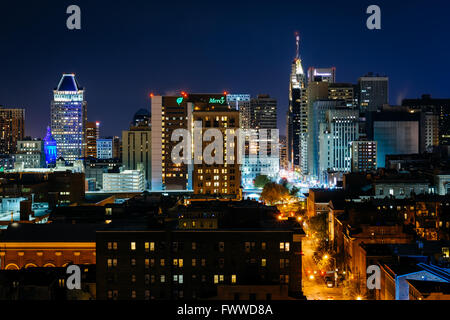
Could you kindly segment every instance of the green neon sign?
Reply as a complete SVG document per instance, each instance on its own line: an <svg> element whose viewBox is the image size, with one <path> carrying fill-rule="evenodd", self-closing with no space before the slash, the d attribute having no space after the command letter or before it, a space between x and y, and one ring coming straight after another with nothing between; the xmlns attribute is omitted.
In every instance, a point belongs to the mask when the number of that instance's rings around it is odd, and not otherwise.
<svg viewBox="0 0 450 320"><path fill-rule="evenodd" d="M179 106L183 101L183 97L179 97L179 99L178 97L176 101L177 103Z"/></svg>
<svg viewBox="0 0 450 320"><path fill-rule="evenodd" d="M213 103L224 104L225 102L225 97L221 97L220 99L212 98L210 98L209 103Z"/></svg>

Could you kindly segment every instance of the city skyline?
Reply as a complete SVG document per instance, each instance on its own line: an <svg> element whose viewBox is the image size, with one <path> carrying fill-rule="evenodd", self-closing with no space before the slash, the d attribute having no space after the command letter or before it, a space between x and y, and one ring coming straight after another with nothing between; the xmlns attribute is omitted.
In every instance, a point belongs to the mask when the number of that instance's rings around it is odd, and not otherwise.
<svg viewBox="0 0 450 320"><path fill-rule="evenodd" d="M190 7L181 3L171 8L158 4L144 5L133 7L120 3L109 4L106 13L101 10L102 3L94 5L80 0L79 5L82 11L82 30L70 31L65 26L65 2L55 6L31 4L23 8L8 3L2 11L11 13L12 18L20 8L20 18L13 21L7 16L0 23L0 38L10 50L0 52L0 64L3 75L0 88L3 106L26 109L26 135L44 137L46 127L50 121L51 94L62 73L74 72L86 91L86 99L89 104L88 121L101 121L101 136L110 136L126 129L134 113L141 108L150 109L149 93L166 94L184 90L188 92L227 92L239 94L268 94L278 100L278 126L282 135L285 131L285 116L288 105L288 82L291 62L295 55L295 43L294 32L300 32L300 54L306 71L310 67L336 67L337 82L356 82L358 78L371 71L390 77L390 104L399 104L402 98L417 98L426 92L437 98L445 96L445 75L448 68L444 60L448 45L442 40L445 25L438 28L431 22L426 25L414 24L415 17L422 16L429 21L438 21L448 4L423 9L417 0L404 5L380 2L383 9L383 30L370 31L365 26L367 3L348 1L341 8L336 4L328 3L319 5L304 3L279 5L272 13L269 6L254 6L253 2L223 6L199 2ZM215 11L221 12L225 22L201 32L202 23L194 22L199 19L212 26ZM342 43L332 34L346 34L351 41ZM428 76L424 77L420 71L423 61L427 66ZM323 26L314 24L315 19L329 21ZM162 29L160 16L168 18ZM320 40L327 36L329 48ZM416 43L427 36L427 44ZM310 12L318 12L318 18ZM257 25L256 30L248 25ZM30 38L30 29L35 31ZM48 51L53 46L58 49Z"/></svg>
<svg viewBox="0 0 450 320"><path fill-rule="evenodd" d="M168 315L187 316L234 315L272 316L278 320L287 305L299 311L307 300L405 300L450 300L450 99L447 76L450 70L447 58L450 3L413 0L406 4L384 0L374 4L366 0L272 2L260 1L131 2L81 1L0 5L0 143L0 301L54 300L60 302L78 300L147 301Z"/></svg>

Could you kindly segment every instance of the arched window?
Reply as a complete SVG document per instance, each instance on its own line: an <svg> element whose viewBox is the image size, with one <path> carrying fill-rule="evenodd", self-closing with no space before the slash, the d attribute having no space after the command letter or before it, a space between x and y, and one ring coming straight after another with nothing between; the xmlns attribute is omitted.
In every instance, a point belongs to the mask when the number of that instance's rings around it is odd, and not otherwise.
<svg viewBox="0 0 450 320"><path fill-rule="evenodd" d="M11 263L7 265L6 264L5 270L18 270L20 269L17 264Z"/></svg>

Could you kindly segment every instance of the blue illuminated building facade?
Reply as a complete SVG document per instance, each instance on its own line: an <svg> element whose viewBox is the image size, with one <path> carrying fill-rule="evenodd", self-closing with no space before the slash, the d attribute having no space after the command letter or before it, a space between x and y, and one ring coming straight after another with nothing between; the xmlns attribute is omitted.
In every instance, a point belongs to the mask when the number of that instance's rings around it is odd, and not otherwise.
<svg viewBox="0 0 450 320"><path fill-rule="evenodd" d="M46 163L47 165L51 165L56 163L57 155L57 143L55 139L53 137L51 133L50 127L47 127L47 133L44 139L44 150Z"/></svg>
<svg viewBox="0 0 450 320"><path fill-rule="evenodd" d="M86 144L85 137L85 133L87 118L87 104L84 98L84 89L79 86L74 74L63 74L63 75L57 87L54 91L54 98L51 104L51 133L57 144L57 158L63 157L67 162L72 162L77 159L83 157Z"/></svg>
<svg viewBox="0 0 450 320"><path fill-rule="evenodd" d="M98 139L96 143L97 143L97 158L100 159L112 159L113 157L113 139Z"/></svg>

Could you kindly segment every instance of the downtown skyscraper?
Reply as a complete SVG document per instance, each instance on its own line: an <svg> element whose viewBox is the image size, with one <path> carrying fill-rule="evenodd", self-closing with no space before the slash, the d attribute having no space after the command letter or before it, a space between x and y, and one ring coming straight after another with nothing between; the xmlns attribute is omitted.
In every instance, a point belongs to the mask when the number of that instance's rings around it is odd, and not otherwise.
<svg viewBox="0 0 450 320"><path fill-rule="evenodd" d="M17 148L17 141L24 139L25 124L24 126L25 116L25 109L13 108L7 108L0 106L0 154L5 155L11 155L15 153Z"/></svg>
<svg viewBox="0 0 450 320"><path fill-rule="evenodd" d="M287 144L288 160L292 169L302 172L307 171L307 166L305 162L307 155L307 103L306 80L306 76L303 69L299 51L299 43L300 39L298 33L296 36L296 56L292 64L289 89L289 107L287 121Z"/></svg>
<svg viewBox="0 0 450 320"><path fill-rule="evenodd" d="M74 74L63 74L57 87L54 91L54 98L51 104L51 132L57 143L57 156L63 158L67 161L72 162L77 159L83 157L85 151L86 145L85 133L87 120L87 103L84 98L84 90L77 82Z"/></svg>
<svg viewBox="0 0 450 320"><path fill-rule="evenodd" d="M246 129L250 129L251 125L250 123L251 115L251 98L249 94L226 94L227 100L230 107L235 109L239 111L240 115L240 128Z"/></svg>
<svg viewBox="0 0 450 320"><path fill-rule="evenodd" d="M203 152L210 143L202 137L208 129L218 129L225 138L228 129L234 135L239 127L239 111L229 105L224 94L188 94L182 91L181 96L152 96L151 113L151 162L151 191L172 190L191 190L196 194L204 197L217 196L232 198L240 197L241 172L240 165L236 156L229 160L224 152L222 163L209 164L203 158ZM179 162L181 155L172 154L175 147L179 142L171 139L177 130L183 128L190 131L194 140L190 155L185 155L191 161ZM233 142L234 155L238 154L238 143ZM197 135L203 140L197 145L195 141ZM195 127L196 122L200 127Z"/></svg>
<svg viewBox="0 0 450 320"><path fill-rule="evenodd" d="M374 75L373 73L368 73L368 74L358 79L359 98L358 98L360 106L360 111L363 115L367 112L373 112L381 109L384 105L388 104L389 98L388 85L389 79L385 76Z"/></svg>

